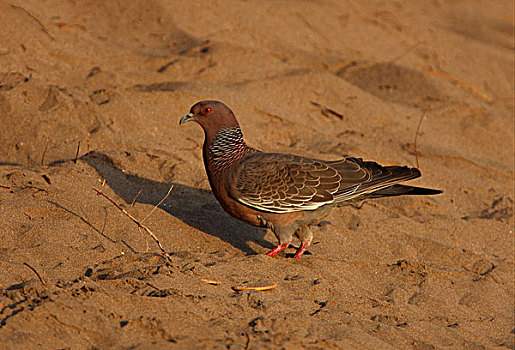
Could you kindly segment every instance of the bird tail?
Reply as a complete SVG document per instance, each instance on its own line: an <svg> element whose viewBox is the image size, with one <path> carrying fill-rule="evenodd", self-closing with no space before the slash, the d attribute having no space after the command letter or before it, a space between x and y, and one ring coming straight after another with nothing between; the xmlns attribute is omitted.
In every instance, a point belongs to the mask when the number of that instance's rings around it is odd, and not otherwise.
<svg viewBox="0 0 515 350"><path fill-rule="evenodd" d="M371 193L365 194L362 199L366 199L375 198L396 196L403 195L434 195L439 194L444 192L440 190L420 187L404 185L395 184L395 185L390 186Z"/></svg>
<svg viewBox="0 0 515 350"><path fill-rule="evenodd" d="M399 184L397 183L411 180L420 177L421 173L418 169L405 166L384 166L372 161L364 161L360 158L347 158L342 160L325 162L338 171L342 178L343 187L333 194L335 199L335 203L339 205L346 205L348 201L356 202L364 199L405 195L435 195L443 192L438 190ZM369 174L369 178L365 180L363 178L365 171Z"/></svg>

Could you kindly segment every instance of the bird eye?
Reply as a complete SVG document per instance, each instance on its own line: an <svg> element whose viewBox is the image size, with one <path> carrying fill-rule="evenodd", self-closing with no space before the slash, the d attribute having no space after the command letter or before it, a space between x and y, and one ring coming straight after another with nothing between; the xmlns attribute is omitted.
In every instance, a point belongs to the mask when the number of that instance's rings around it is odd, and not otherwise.
<svg viewBox="0 0 515 350"><path fill-rule="evenodd" d="M207 115L208 114L212 112L210 111L212 111L210 107L207 106L203 108L202 113L203 115Z"/></svg>

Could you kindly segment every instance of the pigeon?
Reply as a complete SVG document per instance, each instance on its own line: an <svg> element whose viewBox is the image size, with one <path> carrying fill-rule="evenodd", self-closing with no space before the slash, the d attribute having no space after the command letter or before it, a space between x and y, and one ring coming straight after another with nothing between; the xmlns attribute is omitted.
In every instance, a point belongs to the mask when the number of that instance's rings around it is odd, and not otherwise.
<svg viewBox="0 0 515 350"><path fill-rule="evenodd" d="M418 169L405 166L382 166L375 162L351 157L333 161L327 161L289 154L273 153L266 153L248 146L245 141L237 119L229 107L219 101L200 101L191 107L190 112L179 120L181 125L189 121L194 121L202 127L205 135L203 147L203 160L209 182L214 195L224 210L232 216L251 225L271 229L280 243L266 254L273 257L287 248L295 235L301 243L293 258L300 259L313 240L313 234L310 226L319 223L336 207L360 202L365 199L404 195L432 195L443 193L440 190L404 185L398 183L420 177L421 173Z"/></svg>

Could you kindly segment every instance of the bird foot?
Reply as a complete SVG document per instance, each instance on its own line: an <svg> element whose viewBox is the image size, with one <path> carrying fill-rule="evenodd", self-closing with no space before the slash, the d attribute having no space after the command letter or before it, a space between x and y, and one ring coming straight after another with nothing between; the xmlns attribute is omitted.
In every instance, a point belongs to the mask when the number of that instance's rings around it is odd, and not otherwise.
<svg viewBox="0 0 515 350"><path fill-rule="evenodd" d="M290 243L279 244L278 246L271 250L267 253L265 254L267 255L273 258L273 257L287 248L290 244Z"/></svg>
<svg viewBox="0 0 515 350"><path fill-rule="evenodd" d="M298 249L294 256L294 259L300 259L303 254L307 249L311 243L312 241L312 239L310 239L304 243L302 243L300 247Z"/></svg>

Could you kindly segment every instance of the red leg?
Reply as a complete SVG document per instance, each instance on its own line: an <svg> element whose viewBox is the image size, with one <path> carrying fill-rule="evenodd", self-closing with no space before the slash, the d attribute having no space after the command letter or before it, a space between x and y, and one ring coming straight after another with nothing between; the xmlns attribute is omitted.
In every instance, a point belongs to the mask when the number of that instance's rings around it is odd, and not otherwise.
<svg viewBox="0 0 515 350"><path fill-rule="evenodd" d="M278 246L271 250L267 253L266 254L271 257L273 258L273 257L287 248L290 244L291 243L285 243L278 245Z"/></svg>
<svg viewBox="0 0 515 350"><path fill-rule="evenodd" d="M312 242L312 238L309 238L306 242L301 244L301 245L298 249L294 256L294 259L300 259L303 254Z"/></svg>

